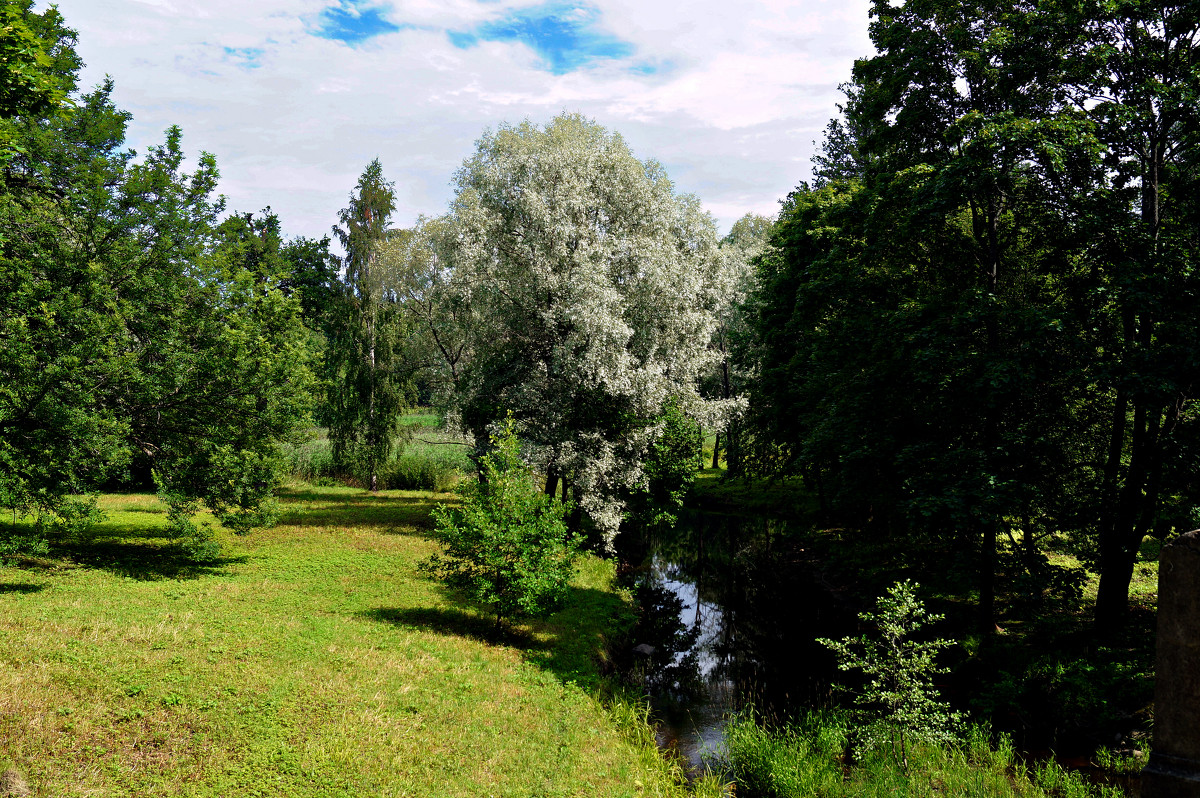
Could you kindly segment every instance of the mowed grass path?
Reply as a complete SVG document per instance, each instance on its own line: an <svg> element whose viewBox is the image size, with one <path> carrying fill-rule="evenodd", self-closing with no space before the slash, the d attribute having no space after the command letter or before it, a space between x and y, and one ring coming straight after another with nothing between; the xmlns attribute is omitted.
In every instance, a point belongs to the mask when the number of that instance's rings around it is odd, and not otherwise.
<svg viewBox="0 0 1200 798"><path fill-rule="evenodd" d="M15 767L38 796L489 796L626 796L674 792L646 752L627 740L588 691L605 630L629 608L610 588L611 567L597 559L586 560L566 610L548 621L497 636L490 619L461 604L414 567L437 547L428 535L428 512L441 495L394 491L375 496L354 489L295 486L283 495L284 515L279 526L238 539L219 531L227 559L201 567L177 553L163 536L164 512L152 495L105 496L101 504L110 516L89 544L59 545L47 565L0 568L0 769Z"/></svg>

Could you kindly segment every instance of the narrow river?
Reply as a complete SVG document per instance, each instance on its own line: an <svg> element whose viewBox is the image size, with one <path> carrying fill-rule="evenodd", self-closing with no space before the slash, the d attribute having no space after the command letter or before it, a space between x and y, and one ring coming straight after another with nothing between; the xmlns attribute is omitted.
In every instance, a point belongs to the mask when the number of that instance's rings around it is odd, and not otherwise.
<svg viewBox="0 0 1200 798"><path fill-rule="evenodd" d="M832 655L813 640L818 637L839 637L854 629L855 618L822 583L804 551L786 546L786 522L756 517L690 512L681 517L675 528L646 536L626 556L641 563L631 577L645 592L660 596L658 612L677 613L681 633L676 640L647 640L649 646L669 649L672 674L653 686L661 746L674 749L693 769L702 769L704 755L720 753L722 724L727 714L753 703L757 711L782 717L827 701L834 668Z"/></svg>
<svg viewBox="0 0 1200 798"><path fill-rule="evenodd" d="M682 515L675 528L625 541L624 562L638 564L627 569L627 577L649 614L657 618L647 639L640 641L656 651L647 662L647 684L658 720L659 746L676 752L694 775L704 770L706 758L721 756L723 725L729 714L753 705L756 713L782 719L831 703L831 686L838 676L831 653L815 641L817 637L836 638L861 632L855 611L822 578L816 564L796 541L804 536L787 534L789 521L693 511ZM1130 796L1138 795L1138 779L1103 773L1083 760L1058 759L1065 768L1081 771L1097 782L1122 787ZM1048 754L1025 754L1035 761Z"/></svg>

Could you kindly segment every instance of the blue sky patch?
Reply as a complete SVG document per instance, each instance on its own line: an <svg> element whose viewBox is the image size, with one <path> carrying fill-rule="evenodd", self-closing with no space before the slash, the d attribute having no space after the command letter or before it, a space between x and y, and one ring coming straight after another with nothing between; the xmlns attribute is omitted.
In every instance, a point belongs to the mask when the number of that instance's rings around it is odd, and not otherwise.
<svg viewBox="0 0 1200 798"><path fill-rule="evenodd" d="M452 31L448 31L447 34L452 45L460 49L467 49L478 44L478 37L471 33Z"/></svg>
<svg viewBox="0 0 1200 798"><path fill-rule="evenodd" d="M554 74L559 75L575 70L594 60L623 58L633 54L633 45L597 29L601 13L592 6L569 2L549 2L544 5L512 11L504 18L480 25L472 32L449 31L448 35L452 44L463 50L477 44L479 40L522 43L532 48L541 57L544 68Z"/></svg>
<svg viewBox="0 0 1200 798"><path fill-rule="evenodd" d="M658 64L647 62L640 62L629 67L629 71L638 75L649 76L657 74L663 67Z"/></svg>
<svg viewBox="0 0 1200 798"><path fill-rule="evenodd" d="M256 69L262 66L260 59L265 51L261 48L251 47L239 48L223 47L227 59L244 68L251 69Z"/></svg>
<svg viewBox="0 0 1200 798"><path fill-rule="evenodd" d="M356 45L374 37L399 31L406 26L395 24L386 17L390 7L370 4L368 0L340 0L339 5L326 8L319 15L319 26L315 32L319 37L339 41L351 45Z"/></svg>

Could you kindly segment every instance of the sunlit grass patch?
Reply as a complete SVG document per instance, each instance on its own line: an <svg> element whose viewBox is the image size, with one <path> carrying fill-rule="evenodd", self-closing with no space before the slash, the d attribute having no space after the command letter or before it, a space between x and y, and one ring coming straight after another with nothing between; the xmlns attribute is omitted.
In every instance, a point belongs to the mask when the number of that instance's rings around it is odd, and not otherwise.
<svg viewBox="0 0 1200 798"><path fill-rule="evenodd" d="M0 755L21 772L37 795L355 796L364 795L635 795L638 781L651 793L672 794L676 790L621 732L584 686L596 683L596 664L607 626L628 609L610 588L611 564L587 559L562 613L497 636L489 617L415 572L415 564L436 547L427 537L429 510L443 495L392 490L376 496L350 488L317 488L296 484L283 493L284 524L240 539L218 528L224 558L204 567L171 559L174 543L163 535L165 512L151 495L103 496L109 517L88 543L54 544L57 568L0 568Z"/></svg>

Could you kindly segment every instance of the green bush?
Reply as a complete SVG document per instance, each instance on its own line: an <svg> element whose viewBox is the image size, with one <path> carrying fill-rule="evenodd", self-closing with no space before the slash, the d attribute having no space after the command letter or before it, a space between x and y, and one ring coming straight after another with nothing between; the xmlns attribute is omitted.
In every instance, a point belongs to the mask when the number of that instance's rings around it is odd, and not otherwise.
<svg viewBox="0 0 1200 798"><path fill-rule="evenodd" d="M443 505L435 508L436 533L445 551L421 563L421 568L494 612L497 624L516 616L545 616L559 606L565 597L579 543L569 535L564 519L568 507L540 491L530 470L520 461L518 444L510 416L501 435L493 440L494 450L481 459L481 480L468 480L459 490L463 503L459 509Z"/></svg>
<svg viewBox="0 0 1200 798"><path fill-rule="evenodd" d="M11 558L22 557L43 557L49 555L49 547L46 538L40 533L32 533L28 531L16 531L9 529L2 529L0 533L0 567L10 564Z"/></svg>

